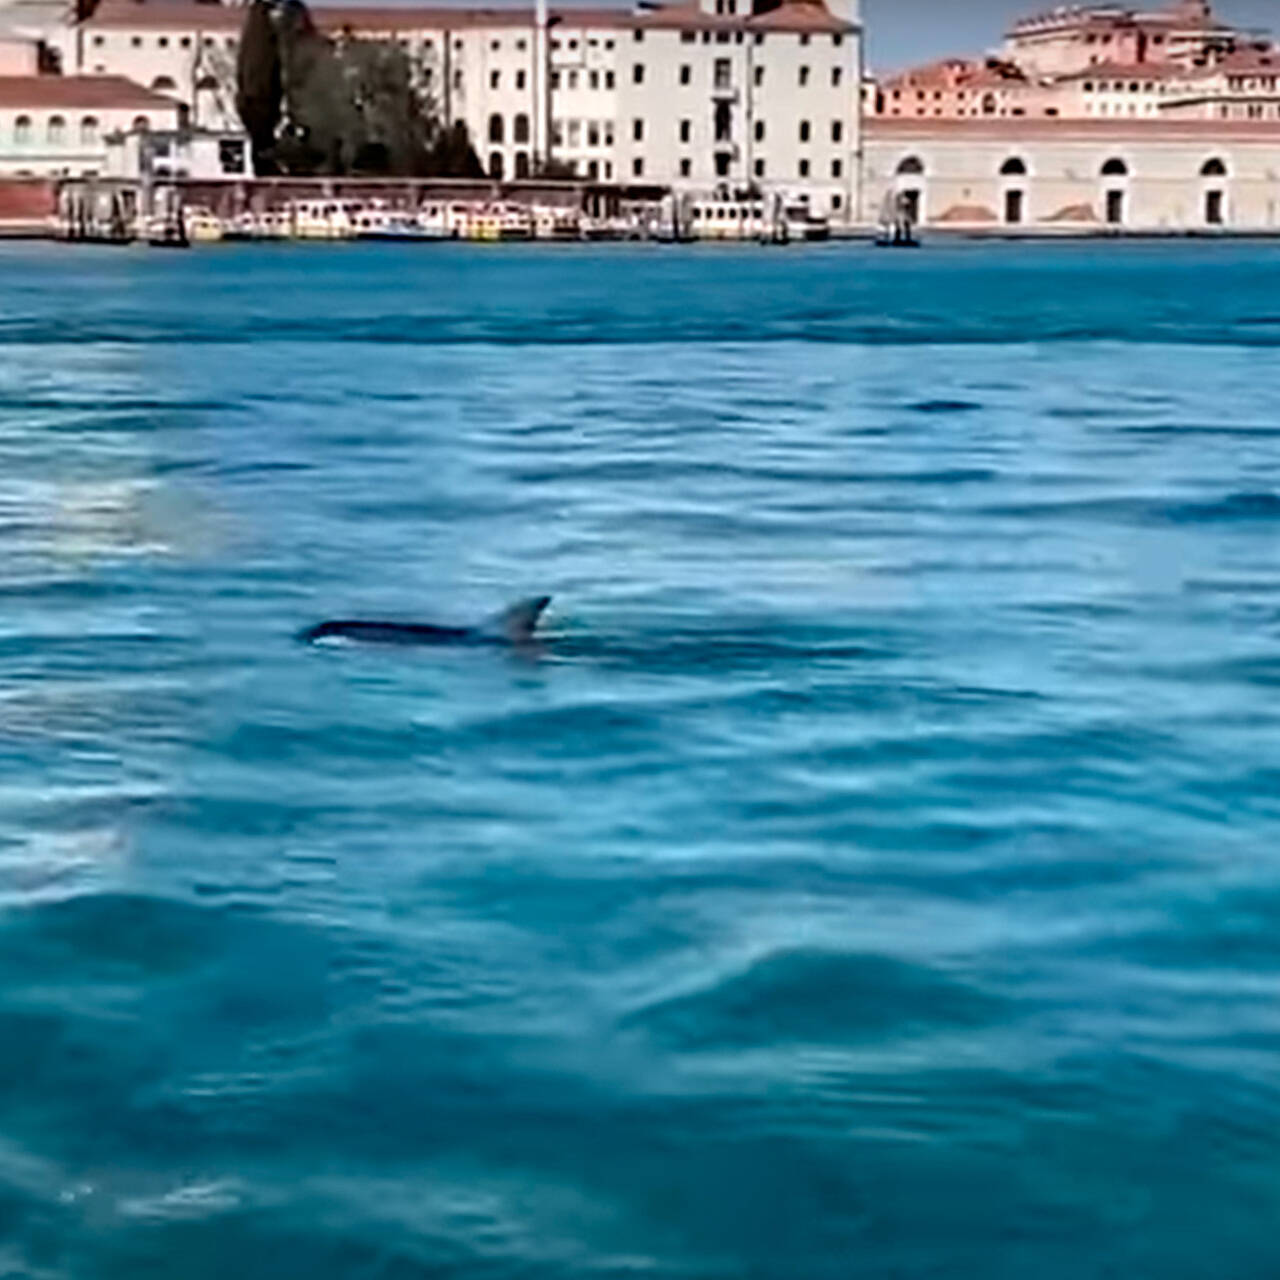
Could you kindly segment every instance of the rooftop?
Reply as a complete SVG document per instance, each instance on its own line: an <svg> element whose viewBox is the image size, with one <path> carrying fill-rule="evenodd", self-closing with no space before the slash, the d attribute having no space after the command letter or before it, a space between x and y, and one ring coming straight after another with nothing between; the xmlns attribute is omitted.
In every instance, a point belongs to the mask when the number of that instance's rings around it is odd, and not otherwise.
<svg viewBox="0 0 1280 1280"><path fill-rule="evenodd" d="M705 13L693 3L661 5L637 12L623 7L560 7L551 9L551 22L565 27L612 29L738 30L844 34L857 29L833 15L822 0L784 0L778 7L758 15L723 16ZM310 10L318 28L332 32L347 30L382 33L493 28L531 27L535 21L532 7L493 8L434 5L402 6L316 6ZM104 0L85 25L92 29L236 31L243 25L244 9L215 3L200 3L195 0Z"/></svg>
<svg viewBox="0 0 1280 1280"><path fill-rule="evenodd" d="M51 75L0 77L0 108L137 109L177 108L174 99L146 89L124 77L112 76L93 76L79 77Z"/></svg>

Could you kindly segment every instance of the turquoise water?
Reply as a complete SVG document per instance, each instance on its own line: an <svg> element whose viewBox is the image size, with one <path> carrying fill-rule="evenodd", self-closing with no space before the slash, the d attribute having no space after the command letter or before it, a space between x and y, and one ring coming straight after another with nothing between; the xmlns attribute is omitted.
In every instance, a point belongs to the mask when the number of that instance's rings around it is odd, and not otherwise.
<svg viewBox="0 0 1280 1280"><path fill-rule="evenodd" d="M1280 248L1202 246L729 249L477 247L214 249L181 254L5 247L0 264L0 1277L19 1278L802 1277L1264 1277L1280 1269ZM336 614L464 623L543 590L554 594L546 651L307 649L298 628Z"/></svg>

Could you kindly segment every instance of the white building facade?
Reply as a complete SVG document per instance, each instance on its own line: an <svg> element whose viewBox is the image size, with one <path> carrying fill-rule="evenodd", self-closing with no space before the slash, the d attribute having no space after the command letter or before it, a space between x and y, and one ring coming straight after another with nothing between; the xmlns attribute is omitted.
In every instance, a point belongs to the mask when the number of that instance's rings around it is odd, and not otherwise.
<svg viewBox="0 0 1280 1280"><path fill-rule="evenodd" d="M881 120L869 123L866 142L865 192L870 215L897 198L923 227L1021 234L1113 232L1185 233L1238 232L1280 233L1280 130L1272 123L1148 120L1137 126L1118 120L998 120L934 121Z"/></svg>
<svg viewBox="0 0 1280 1280"><path fill-rule="evenodd" d="M35 177L96 175L106 172L110 140L132 133L178 129L182 107L170 97L154 93L119 77L44 76L0 77L0 174Z"/></svg>
<svg viewBox="0 0 1280 1280"><path fill-rule="evenodd" d="M548 160L600 182L645 183L692 191L760 189L806 198L817 211L847 222L859 207L861 34L856 0L796 0L729 0L701 0L696 4L620 9L313 8L316 24L330 35L395 40L409 53L422 87L445 122L464 121L487 172L506 179L532 176ZM62 32L62 65L82 76L121 75L187 106L194 126L217 131L234 127L235 62L244 9L179 0L105 0L90 20Z"/></svg>

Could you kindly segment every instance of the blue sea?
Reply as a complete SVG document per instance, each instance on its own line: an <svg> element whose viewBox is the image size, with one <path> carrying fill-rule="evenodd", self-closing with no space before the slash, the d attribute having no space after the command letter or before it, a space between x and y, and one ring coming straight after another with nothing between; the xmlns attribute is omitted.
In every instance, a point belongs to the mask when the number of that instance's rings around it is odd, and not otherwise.
<svg viewBox="0 0 1280 1280"><path fill-rule="evenodd" d="M307 246L157 251L10 245L0 250L0 1276L7 1280L569 1280L1262 1280L1280 1266L1280 246L1209 242L1172 245L931 245L908 255L863 247ZM463 624L544 591L554 596L541 649L307 647L298 630L334 615Z"/></svg>

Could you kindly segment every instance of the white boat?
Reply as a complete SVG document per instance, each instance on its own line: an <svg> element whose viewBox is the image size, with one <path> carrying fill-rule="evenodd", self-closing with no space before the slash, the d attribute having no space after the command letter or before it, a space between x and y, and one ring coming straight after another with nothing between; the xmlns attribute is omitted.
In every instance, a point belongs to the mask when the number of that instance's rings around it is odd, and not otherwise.
<svg viewBox="0 0 1280 1280"><path fill-rule="evenodd" d="M287 206L292 222L293 234L301 239L342 240L355 238L357 219L366 207L363 201L331 198L293 201Z"/></svg>
<svg viewBox="0 0 1280 1280"><path fill-rule="evenodd" d="M184 228L188 239L194 242L218 242L224 238L226 230L223 220L205 206L186 206L183 211Z"/></svg>
<svg viewBox="0 0 1280 1280"><path fill-rule="evenodd" d="M788 240L815 241L827 240L830 236L830 223L828 218L815 214L805 198L783 202L781 222Z"/></svg>
<svg viewBox="0 0 1280 1280"><path fill-rule="evenodd" d="M745 198L715 197L691 202L687 210L687 231L693 239L744 241L762 239L771 230L763 198Z"/></svg>

